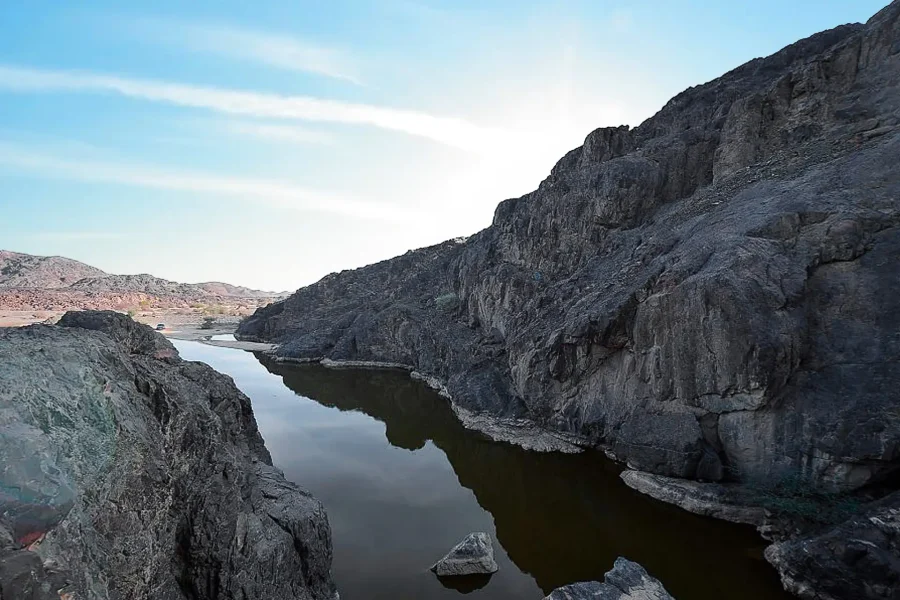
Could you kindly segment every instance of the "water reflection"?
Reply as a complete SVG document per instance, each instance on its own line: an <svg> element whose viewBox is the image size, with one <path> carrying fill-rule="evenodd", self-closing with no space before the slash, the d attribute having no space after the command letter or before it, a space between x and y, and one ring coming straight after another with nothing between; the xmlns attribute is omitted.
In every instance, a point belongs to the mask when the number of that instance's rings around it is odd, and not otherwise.
<svg viewBox="0 0 900 600"><path fill-rule="evenodd" d="M763 543L750 528L704 519L651 500L626 488L618 478L618 468L599 454L563 455L530 453L506 444L491 442L461 427L444 399L400 372L335 370L272 364L250 353L192 342L174 341L184 359L204 361L230 375L253 402L254 413L273 459L286 475L314 493L327 507L334 543L333 574L343 600L461 599L536 600L558 585L602 577L619 554L638 561L662 581L678 600L787 600L771 568L761 559ZM471 531L486 531L492 535L499 572L481 580L440 582L428 568Z"/></svg>
<svg viewBox="0 0 900 600"><path fill-rule="evenodd" d="M418 452L430 441L444 452L460 484L472 491L479 505L493 517L497 541L519 571L531 575L545 593L558 586L576 581L601 578L620 554L641 563L680 600L787 598L770 567L761 558L763 543L752 529L698 517L653 501L625 487L618 478L619 468L598 454L567 455L530 453L510 445L492 442L461 427L444 399L400 372L331 370L316 366L284 366L259 357L264 366L297 394L342 411L362 412L385 424L384 436L392 446ZM501 598L504 592L492 583L485 588L485 597ZM416 504L415 498L394 498L403 503ZM454 511L467 511L465 506L455 506ZM459 538L469 532L461 530L454 535Z"/></svg>

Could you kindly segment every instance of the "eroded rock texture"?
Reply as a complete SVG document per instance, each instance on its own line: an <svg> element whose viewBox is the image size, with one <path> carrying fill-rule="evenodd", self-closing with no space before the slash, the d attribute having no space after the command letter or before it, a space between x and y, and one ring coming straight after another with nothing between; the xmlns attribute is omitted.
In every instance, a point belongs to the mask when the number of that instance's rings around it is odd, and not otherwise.
<svg viewBox="0 0 900 600"><path fill-rule="evenodd" d="M491 538L489 534L482 532L475 532L470 534L450 550L450 552L434 564L430 569L440 577L491 574L498 570L498 566L495 561Z"/></svg>
<svg viewBox="0 0 900 600"><path fill-rule="evenodd" d="M604 445L634 468L663 475L705 479L773 477L781 471L802 472L818 483L854 488L879 478L896 467L900 453L900 174L900 4L894 2L864 25L844 25L798 42L769 57L750 62L709 83L686 90L640 126L598 129L559 162L536 192L500 203L491 226L467 239L425 248L361 269L333 274L258 312L239 328L241 338L280 342L284 356L395 362L444 380L458 407L500 416L527 417L549 429L581 435L590 444Z"/></svg>
<svg viewBox="0 0 900 600"><path fill-rule="evenodd" d="M211 600L216 599L327 599L336 595L330 575L331 538L323 506L275 470L256 425L249 399L236 389L231 379L201 363L182 361L173 346L160 335L122 315L109 312L68 313L57 326L38 325L17 329L0 329L0 505L0 598L58 599L67 592L77 599Z"/></svg>
<svg viewBox="0 0 900 600"><path fill-rule="evenodd" d="M651 576L647 572L641 565L619 556L615 562L613 569L606 573L603 582L582 582L569 585L554 590L545 600L674 600L661 583Z"/></svg>
<svg viewBox="0 0 900 600"><path fill-rule="evenodd" d="M879 599L894 600L900 596L900 492L895 492L839 526L810 537L795 539L774 544L766 550L765 557L779 572L786 589L807 600Z"/></svg>

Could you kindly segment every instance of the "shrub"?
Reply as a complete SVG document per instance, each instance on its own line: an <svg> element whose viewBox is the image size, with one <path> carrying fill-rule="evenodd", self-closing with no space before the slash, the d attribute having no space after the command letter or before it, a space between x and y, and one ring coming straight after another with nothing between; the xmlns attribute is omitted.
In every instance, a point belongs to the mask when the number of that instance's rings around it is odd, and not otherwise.
<svg viewBox="0 0 900 600"><path fill-rule="evenodd" d="M435 304L438 309L448 311L454 309L458 304L458 296L454 293L448 293L439 296L434 299Z"/></svg>
<svg viewBox="0 0 900 600"><path fill-rule="evenodd" d="M216 321L217 318L209 316L204 318L200 326L200 329L212 329Z"/></svg>
<svg viewBox="0 0 900 600"><path fill-rule="evenodd" d="M208 305L203 308L202 314L207 315L221 315L226 313L226 308L219 304L214 305Z"/></svg>
<svg viewBox="0 0 900 600"><path fill-rule="evenodd" d="M858 500L847 493L828 489L817 485L809 478L797 472L786 472L765 480L747 482L745 486L747 496L746 501L751 504L760 506L779 516L802 519L810 522L822 524L836 524L846 520L859 512L861 504Z"/></svg>

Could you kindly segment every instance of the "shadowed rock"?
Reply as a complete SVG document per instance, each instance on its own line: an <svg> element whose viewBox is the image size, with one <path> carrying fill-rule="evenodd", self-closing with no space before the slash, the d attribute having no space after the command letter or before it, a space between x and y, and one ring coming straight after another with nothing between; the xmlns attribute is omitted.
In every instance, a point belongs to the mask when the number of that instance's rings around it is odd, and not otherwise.
<svg viewBox="0 0 900 600"><path fill-rule="evenodd" d="M786 589L807 600L841 600L845 599L874 600L896 598L900 589L900 492L896 492L868 508L859 515L836 527L812 536L774 544L766 550L765 557L779 572Z"/></svg>

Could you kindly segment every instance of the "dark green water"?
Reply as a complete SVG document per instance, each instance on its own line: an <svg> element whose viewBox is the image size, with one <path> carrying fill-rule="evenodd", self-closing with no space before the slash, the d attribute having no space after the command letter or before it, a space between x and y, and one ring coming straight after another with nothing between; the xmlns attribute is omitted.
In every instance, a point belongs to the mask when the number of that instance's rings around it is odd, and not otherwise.
<svg viewBox="0 0 900 600"><path fill-rule="evenodd" d="M335 579L343 600L405 598L426 600L453 597L538 600L558 585L601 578L620 554L644 565L679 600L787 600L774 573L761 556L765 544L751 528L703 518L652 500L627 488L618 478L619 468L597 452L577 455L539 454L489 440L460 426L445 400L401 372L342 370L269 364L246 352L188 342L174 342L185 359L203 361L228 374L252 400L258 424L277 466L325 503L333 531ZM427 568L467 533L481 529L492 534L500 571L488 579L461 582L459 590L444 586Z"/></svg>

